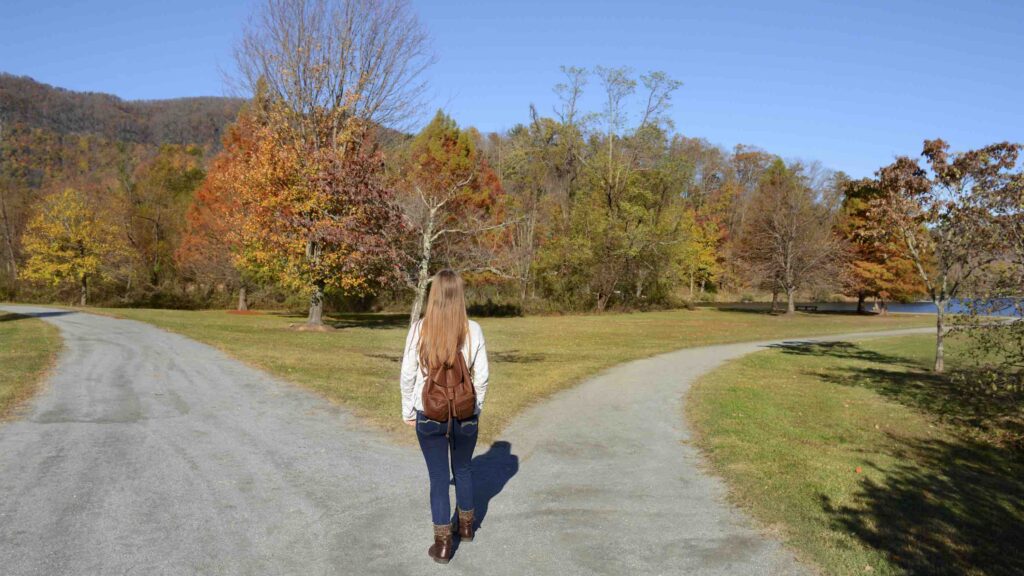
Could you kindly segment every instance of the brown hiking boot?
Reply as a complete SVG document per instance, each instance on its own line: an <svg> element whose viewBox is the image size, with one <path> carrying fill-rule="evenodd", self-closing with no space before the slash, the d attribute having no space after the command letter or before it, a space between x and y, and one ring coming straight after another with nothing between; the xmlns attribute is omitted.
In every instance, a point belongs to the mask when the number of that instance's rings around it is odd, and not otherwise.
<svg viewBox="0 0 1024 576"><path fill-rule="evenodd" d="M475 519L473 510L463 511L456 507L457 517L453 524L452 529L457 532L462 542L472 542L475 535Z"/></svg>
<svg viewBox="0 0 1024 576"><path fill-rule="evenodd" d="M428 555L436 562L443 564L447 564L451 559L453 550L453 542L452 538L451 525L447 524L441 525L434 525L434 543L428 550Z"/></svg>

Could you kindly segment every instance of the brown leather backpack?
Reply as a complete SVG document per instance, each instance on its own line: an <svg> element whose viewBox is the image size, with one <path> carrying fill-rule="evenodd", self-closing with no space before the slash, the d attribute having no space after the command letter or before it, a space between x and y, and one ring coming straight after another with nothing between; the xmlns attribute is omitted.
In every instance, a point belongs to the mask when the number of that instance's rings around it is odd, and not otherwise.
<svg viewBox="0 0 1024 576"><path fill-rule="evenodd" d="M456 353L457 361L450 366L444 365L428 370L422 392L423 413L429 419L446 423L452 416L460 420L470 418L475 414L476 397L470 370L466 363L463 352Z"/></svg>

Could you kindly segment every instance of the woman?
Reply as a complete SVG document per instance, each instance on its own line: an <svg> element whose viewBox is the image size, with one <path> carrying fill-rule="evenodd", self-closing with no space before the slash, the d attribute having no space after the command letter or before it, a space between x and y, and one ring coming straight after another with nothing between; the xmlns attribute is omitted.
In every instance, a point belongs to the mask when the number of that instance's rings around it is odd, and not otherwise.
<svg viewBox="0 0 1024 576"><path fill-rule="evenodd" d="M455 478L456 510L455 528L462 542L472 541L474 534L474 506L471 467L472 454L477 440L478 418L488 386L488 362L482 330L477 323L468 319L462 278L452 270L444 269L433 277L425 313L411 328L407 337L401 371L402 417L406 424L416 428L417 437L428 468L432 520L434 525L434 543L427 552L438 563L448 563L452 554L452 534L453 526L449 492L449 469ZM457 363L457 355L461 353L471 376L476 406L472 417L460 419L452 417L449 422L431 420L424 415L423 392L430 370L443 366L450 367Z"/></svg>

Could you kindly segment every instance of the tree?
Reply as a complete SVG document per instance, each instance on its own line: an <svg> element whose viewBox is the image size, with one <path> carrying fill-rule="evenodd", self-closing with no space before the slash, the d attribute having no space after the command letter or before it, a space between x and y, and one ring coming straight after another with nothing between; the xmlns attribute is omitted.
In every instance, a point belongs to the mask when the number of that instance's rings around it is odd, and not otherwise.
<svg viewBox="0 0 1024 576"><path fill-rule="evenodd" d="M816 285L828 284L836 279L840 263L844 257L844 248L838 237L833 233L834 211L809 184L801 166L787 166L777 158L760 180L756 194L751 201L751 207L742 236L742 257L749 267L750 273L764 282L777 286L787 294L787 314L795 314L795 298L798 290Z"/></svg>
<svg viewBox="0 0 1024 576"><path fill-rule="evenodd" d="M360 138L358 145L310 149L303 140L287 135L288 127L277 122L273 111L267 124L255 130L253 149L234 175L243 221L240 232L240 262L257 276L274 280L280 285L308 293L310 304L307 325L321 328L325 291L336 291L343 294L364 295L396 281L402 261L398 244L403 233L401 215L394 205L392 191L386 186L382 157L365 138L365 131L353 126L343 138Z"/></svg>
<svg viewBox="0 0 1024 576"><path fill-rule="evenodd" d="M425 32L406 0L263 0L234 52L241 86L253 95L262 89L270 99L283 103L286 120L290 122L295 136L304 139L315 148L337 144L349 118L355 118L369 124L398 127L415 113L425 86L421 75L433 62Z"/></svg>
<svg viewBox="0 0 1024 576"><path fill-rule="evenodd" d="M864 312L864 304L867 297L874 297L883 301L904 300L923 293L923 288L912 261L902 256L903 251L894 237L878 235L871 214L872 202L882 194L875 181L868 179L844 182L843 189L843 199L839 229L851 251L846 274L846 293L858 299L857 312ZM882 311L886 308L883 302Z"/></svg>
<svg viewBox="0 0 1024 576"><path fill-rule="evenodd" d="M400 221L389 203L391 195L381 178L380 155L370 147L371 133L380 126L395 127L414 113L424 86L420 75L433 60L427 51L427 37L406 0L264 0L235 51L241 85L249 90L268 112L268 125L261 130L256 151L240 183L246 220L242 256L247 265L268 273L287 286L301 287L311 293L308 324L321 326L324 290L333 289L348 293L364 293L392 280L398 260L395 248Z"/></svg>
<svg viewBox="0 0 1024 576"><path fill-rule="evenodd" d="M18 273L17 258L15 247L14 227L8 206L9 184L7 160L5 132L7 119L0 113L0 231L3 235L4 244L5 268L11 277L17 277Z"/></svg>
<svg viewBox="0 0 1024 576"><path fill-rule="evenodd" d="M587 82L587 72L583 68L562 66L565 81L556 85L554 90L561 100L553 118L541 117L534 106L530 105L530 122L526 125L518 125L509 132L505 156L500 155L502 141L498 141L498 163L502 186L508 196L508 205L513 214L508 250L510 261L508 268L518 283L520 304L525 305L535 281L535 264L541 242L549 235L562 232L569 226L573 200L579 184L584 146L583 133L590 119L589 115L582 114L579 108L579 99Z"/></svg>
<svg viewBox="0 0 1024 576"><path fill-rule="evenodd" d="M435 246L442 242L449 262L455 261L455 268L498 272L491 258L477 250L487 233L505 226L496 213L501 188L488 165L478 152L476 142L469 131L461 130L452 119L439 110L434 118L410 144L405 162L401 163L403 197L401 203L408 223L416 238L414 281L410 282L415 291L410 317L410 324L419 319L431 274L431 262L437 258Z"/></svg>
<svg viewBox="0 0 1024 576"><path fill-rule="evenodd" d="M235 124L231 125L223 139L223 149L215 158L185 215L186 223L181 240L175 252L175 260L179 268L194 278L213 283L221 283L238 289L238 310L248 310L248 287L247 276L239 266L238 260L241 249L240 229L244 222L241 210L241 195L236 182L238 170L243 169L247 155L252 153L254 145L254 131L258 127L257 112L252 107L241 113Z"/></svg>
<svg viewBox="0 0 1024 576"><path fill-rule="evenodd" d="M631 126L626 109L637 88L637 81L628 69L598 67L596 72L604 92L605 105L601 114L575 129L587 128L579 144L566 143L573 151L573 160L580 166L567 199L568 207L538 259L538 277L547 295L568 305L588 305L601 312L613 301L650 303L664 296L672 249L681 241L679 228L683 215L680 191L686 170L683 164L665 154L671 122L667 115L673 93L682 85L659 71L639 76L643 91L638 123ZM568 92L578 98L582 83L570 82Z"/></svg>
<svg viewBox="0 0 1024 576"><path fill-rule="evenodd" d="M922 167L918 161L904 156L878 171L879 186L884 194L873 203L881 234L888 233L900 241L907 257L913 262L927 293L937 308L935 372L940 373L944 371L944 341L947 308L951 300L957 298L975 275L1007 251L1007 236L1000 217L1002 202L1021 186L1019 172L1015 172L1021 145L1004 142L965 152L951 154L947 143L940 139L924 141L923 154L928 168Z"/></svg>
<svg viewBox="0 0 1024 576"><path fill-rule="evenodd" d="M116 207L121 217L134 264L132 272L137 287L152 292L159 291L165 283L177 278L174 257L174 251L178 245L185 213L197 188L204 179L203 150L195 146L163 145L151 156L133 167L128 159L121 167L121 182L117 188L120 205Z"/></svg>
<svg viewBox="0 0 1024 576"><path fill-rule="evenodd" d="M721 237L717 222L703 217L694 209L687 209L680 227L680 233L684 239L680 246L678 262L683 280L688 283L689 298L693 300L697 287L703 295L706 284L716 281L721 271L720 258L718 250Z"/></svg>
<svg viewBox="0 0 1024 576"><path fill-rule="evenodd" d="M30 223L23 238L24 248L29 256L21 274L27 279L51 282L55 286L70 282L77 283L79 287L79 301L82 306L87 305L90 280L99 277L108 277L125 252L119 229L90 207L82 194L72 189L67 189L62 192L50 196Z"/></svg>

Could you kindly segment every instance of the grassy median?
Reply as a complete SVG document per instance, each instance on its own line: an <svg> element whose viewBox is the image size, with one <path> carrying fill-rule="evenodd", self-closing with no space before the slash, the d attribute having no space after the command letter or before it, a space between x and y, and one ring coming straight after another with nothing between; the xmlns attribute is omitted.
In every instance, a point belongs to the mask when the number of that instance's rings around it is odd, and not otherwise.
<svg viewBox="0 0 1024 576"><path fill-rule="evenodd" d="M58 329L40 320L17 314L0 312L0 420L10 416L13 410L37 390L46 371L52 364L61 346L61 341Z"/></svg>
<svg viewBox="0 0 1024 576"><path fill-rule="evenodd" d="M885 318L850 315L800 314L791 318L758 313L701 309L643 313L481 319L493 370L481 431L484 441L493 439L517 413L527 406L594 373L621 362L684 347L780 337L931 325L930 317L893 315ZM396 430L401 426L398 375L408 316L376 314L340 315L329 320L338 330L327 333L296 332L288 329L289 323L302 323L304 318L278 314L239 315L221 311L196 311L109 309L108 313L148 322L220 348L231 355L344 404L387 430Z"/></svg>
<svg viewBox="0 0 1024 576"><path fill-rule="evenodd" d="M1024 574L1024 458L1012 442L1003 442L1024 426L1024 406L1019 399L1005 398L929 372L934 343L930 337L913 336L847 344L818 345L761 352L739 359L702 378L691 391L686 413L715 471L727 480L733 502L750 511L769 529L782 535L789 545L828 574ZM954 370L963 363L954 340L949 364Z"/></svg>

